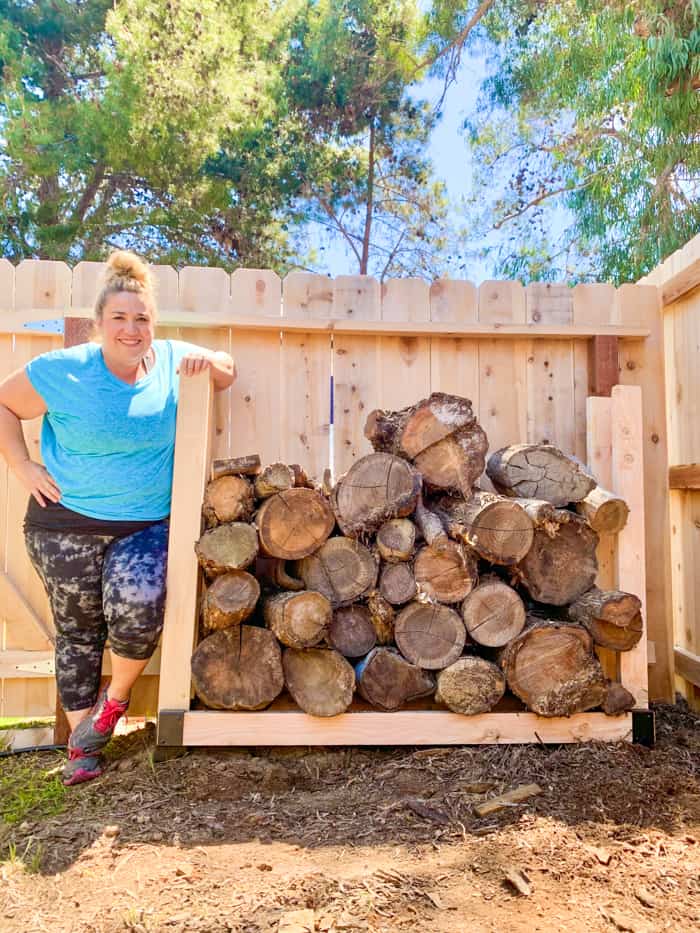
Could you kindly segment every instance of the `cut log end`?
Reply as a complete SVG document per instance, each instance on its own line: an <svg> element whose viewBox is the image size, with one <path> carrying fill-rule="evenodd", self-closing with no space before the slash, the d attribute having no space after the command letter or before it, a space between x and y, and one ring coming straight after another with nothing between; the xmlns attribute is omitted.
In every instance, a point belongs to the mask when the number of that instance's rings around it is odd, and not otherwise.
<svg viewBox="0 0 700 933"><path fill-rule="evenodd" d="M446 668L437 675L437 684L436 701L444 703L451 711L466 715L474 715L487 712L493 709L503 696L506 688L505 677L497 665L478 657L462 657Z"/></svg>
<svg viewBox="0 0 700 933"><path fill-rule="evenodd" d="M347 658L357 658L364 657L375 646L377 639L369 611L366 607L359 605L353 605L336 609L327 635L330 646Z"/></svg>
<svg viewBox="0 0 700 933"><path fill-rule="evenodd" d="M211 578L235 570L243 570L252 564L258 554L258 538L255 528L246 523L237 522L224 524L204 533L195 546L195 550L200 564L206 575Z"/></svg>
<svg viewBox="0 0 700 933"><path fill-rule="evenodd" d="M328 598L334 608L348 605L365 596L375 587L378 573L378 563L370 551L356 540L340 537L334 537L327 540L316 552L299 562L297 566L297 573L304 581L307 588L320 592Z"/></svg>
<svg viewBox="0 0 700 933"><path fill-rule="evenodd" d="M461 545L453 541L448 541L445 545L422 548L417 554L414 563L414 572L415 580L420 592L426 595L429 599L448 604L460 603L474 587L477 580L478 561L475 554Z"/></svg>
<svg viewBox="0 0 700 933"><path fill-rule="evenodd" d="M503 647L520 633L525 626L526 614L524 604L516 591L498 579L482 579L478 586L466 597L461 607L462 615L468 635L477 643L489 647Z"/></svg>
<svg viewBox="0 0 700 933"><path fill-rule="evenodd" d="M290 694L299 707L308 714L319 717L331 717L344 712L351 705L355 684L355 676L354 669L342 655L333 649L313 648L303 651L288 649L284 651L283 660L285 683Z"/></svg>
<svg viewBox="0 0 700 933"><path fill-rule="evenodd" d="M568 615L571 620L584 626L598 645L618 651L626 651L631 649L641 640L643 633L643 623L641 613L641 600L635 595L619 591L604 591L596 587L592 587L569 606Z"/></svg>
<svg viewBox="0 0 700 933"><path fill-rule="evenodd" d="M437 670L447 667L460 657L466 641L466 632L461 617L453 610L443 605L427 605L417 602L413 602L399 613L396 619L394 630L395 641L402 655L413 664L426 670Z"/></svg>
<svg viewBox="0 0 700 933"><path fill-rule="evenodd" d="M192 659L192 676L195 692L206 706L216 709L241 710L257 710L267 706L279 695L284 685L281 651L278 641L270 631L256 627L243 625L217 632L203 640L194 652Z"/></svg>
<svg viewBox="0 0 700 933"><path fill-rule="evenodd" d="M287 646L299 649L308 648L318 645L325 636L332 619L332 611L329 600L321 594L313 591L279 593L265 600L263 610L265 622L281 643Z"/></svg>
<svg viewBox="0 0 700 933"><path fill-rule="evenodd" d="M275 494L265 500L257 513L256 523L259 531L261 549L269 556L292 560L301 559L317 550L327 539L331 533L335 523L332 511L326 499L317 491L302 487Z"/></svg>
<svg viewBox="0 0 700 933"><path fill-rule="evenodd" d="M374 706L386 711L396 710L411 700L431 695L435 689L435 681L429 673L410 663L393 648L379 647L372 650L365 659L357 665L356 671L358 690L361 696Z"/></svg>
<svg viewBox="0 0 700 933"><path fill-rule="evenodd" d="M203 603L202 623L205 632L211 632L240 624L248 618L254 610L260 595L260 585L253 575L244 571L234 570L216 577L205 593Z"/></svg>

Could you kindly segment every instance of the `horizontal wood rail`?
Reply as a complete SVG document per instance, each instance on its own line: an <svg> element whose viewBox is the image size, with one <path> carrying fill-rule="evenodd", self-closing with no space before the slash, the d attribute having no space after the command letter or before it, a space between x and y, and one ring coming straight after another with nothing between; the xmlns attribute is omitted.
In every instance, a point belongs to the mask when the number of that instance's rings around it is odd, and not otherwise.
<svg viewBox="0 0 700 933"><path fill-rule="evenodd" d="M53 650L31 650L12 649L4 651L0 650L0 679L32 679L53 677L55 673L55 655ZM160 668L160 648L157 648L155 653L150 659L144 672L145 676L154 676L159 674ZM105 651L103 658L102 669L103 675L111 675L111 661L109 651Z"/></svg>
<svg viewBox="0 0 700 933"><path fill-rule="evenodd" d="M700 656L694 654L677 646L674 649L675 672L693 685L700 688Z"/></svg>
<svg viewBox="0 0 700 933"><path fill-rule="evenodd" d="M158 325L180 327L218 327L249 331L270 331L359 335L423 337L436 336L464 338L503 338L522 337L565 340L610 337L640 340L650 336L649 328L612 324L541 324L535 323L503 324L499 323L369 320L250 316L235 315L226 311L201 313L190 311L159 309ZM87 309L72 309L63 313L40 309L31 309L22 311L0 310L0 333L47 333L46 321L92 316Z"/></svg>
<svg viewBox="0 0 700 933"><path fill-rule="evenodd" d="M669 467L669 488L683 490L700 490L700 464L696 463L676 465Z"/></svg>

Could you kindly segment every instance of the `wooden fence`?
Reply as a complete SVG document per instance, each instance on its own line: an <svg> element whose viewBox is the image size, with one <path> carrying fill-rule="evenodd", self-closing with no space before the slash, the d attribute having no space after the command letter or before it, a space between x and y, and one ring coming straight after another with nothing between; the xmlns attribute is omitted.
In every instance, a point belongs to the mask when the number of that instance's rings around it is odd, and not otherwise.
<svg viewBox="0 0 700 933"><path fill-rule="evenodd" d="M665 334L667 407L671 531L671 560L673 587L673 636L676 685L694 707L700 710L700 236L696 236L643 281L658 287L661 296Z"/></svg>
<svg viewBox="0 0 700 933"><path fill-rule="evenodd" d="M641 386L644 416L640 425L646 528L628 532L625 561L633 566L646 551L646 566L637 567L637 579L646 579L650 697L672 697L672 651L663 329L657 286L577 286L485 282L478 288L467 281L402 279L380 284L370 277L344 276L333 279L306 273L291 273L282 281L271 271L239 270L230 276L219 269L158 267L160 317L159 334L234 353L240 375L232 390L217 397L212 455L216 457L258 452L263 461L298 462L317 477L331 462L337 475L370 449L362 434L366 414L374 407L397 408L439 390L470 396L493 449L508 443L549 441L586 460L607 484L622 470L641 476L642 466L620 441L613 463L611 384ZM0 585L2 632L0 647L0 715L46 715L54 710L51 652L52 625L44 594L24 552L20 525L27 498L4 467L0 477ZM86 317L96 289L101 264L80 262L72 271L62 263L25 261L16 267L0 260L0 377L35 355L62 344L62 337L49 333L56 320ZM601 582L612 585L619 577L619 550L611 540L600 545ZM142 710L154 711L156 676L142 685ZM37 455L39 424L25 426L32 453ZM158 658L149 669L157 674Z"/></svg>

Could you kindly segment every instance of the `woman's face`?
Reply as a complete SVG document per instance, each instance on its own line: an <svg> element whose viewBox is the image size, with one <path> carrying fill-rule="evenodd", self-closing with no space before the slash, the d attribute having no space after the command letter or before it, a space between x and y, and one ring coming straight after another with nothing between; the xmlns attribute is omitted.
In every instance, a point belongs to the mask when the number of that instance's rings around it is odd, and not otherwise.
<svg viewBox="0 0 700 933"><path fill-rule="evenodd" d="M148 351L154 338L155 323L152 312L139 293L125 291L110 295L105 302L101 321L97 321L97 328L102 340L103 352L113 360L127 367L137 367Z"/></svg>

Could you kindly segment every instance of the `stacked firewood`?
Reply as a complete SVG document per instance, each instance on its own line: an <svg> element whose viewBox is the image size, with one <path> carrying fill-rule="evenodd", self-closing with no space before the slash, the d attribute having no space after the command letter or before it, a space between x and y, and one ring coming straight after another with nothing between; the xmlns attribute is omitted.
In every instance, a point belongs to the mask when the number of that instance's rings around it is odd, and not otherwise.
<svg viewBox="0 0 700 933"><path fill-rule="evenodd" d="M454 712L471 715L493 709L508 688L531 710L543 716L562 716L598 707L613 715L631 707L635 699L620 685L606 680L594 646L629 651L642 636L641 602L635 594L596 589L598 532L614 533L624 526L628 510L623 501L599 487L583 465L551 445L514 445L494 452L486 462L488 442L467 398L436 393L401 412L372 411L364 430L375 452L357 461L335 486L310 482L300 467L277 463L260 470L259 457L217 462L202 510L207 528L195 548L208 585L202 599L200 642L191 660L195 692L207 707L245 711L266 707L285 689L302 710L316 716L333 716L348 709L356 692L378 710L394 710L416 698L431 696ZM485 467L492 489L477 487Z"/></svg>

